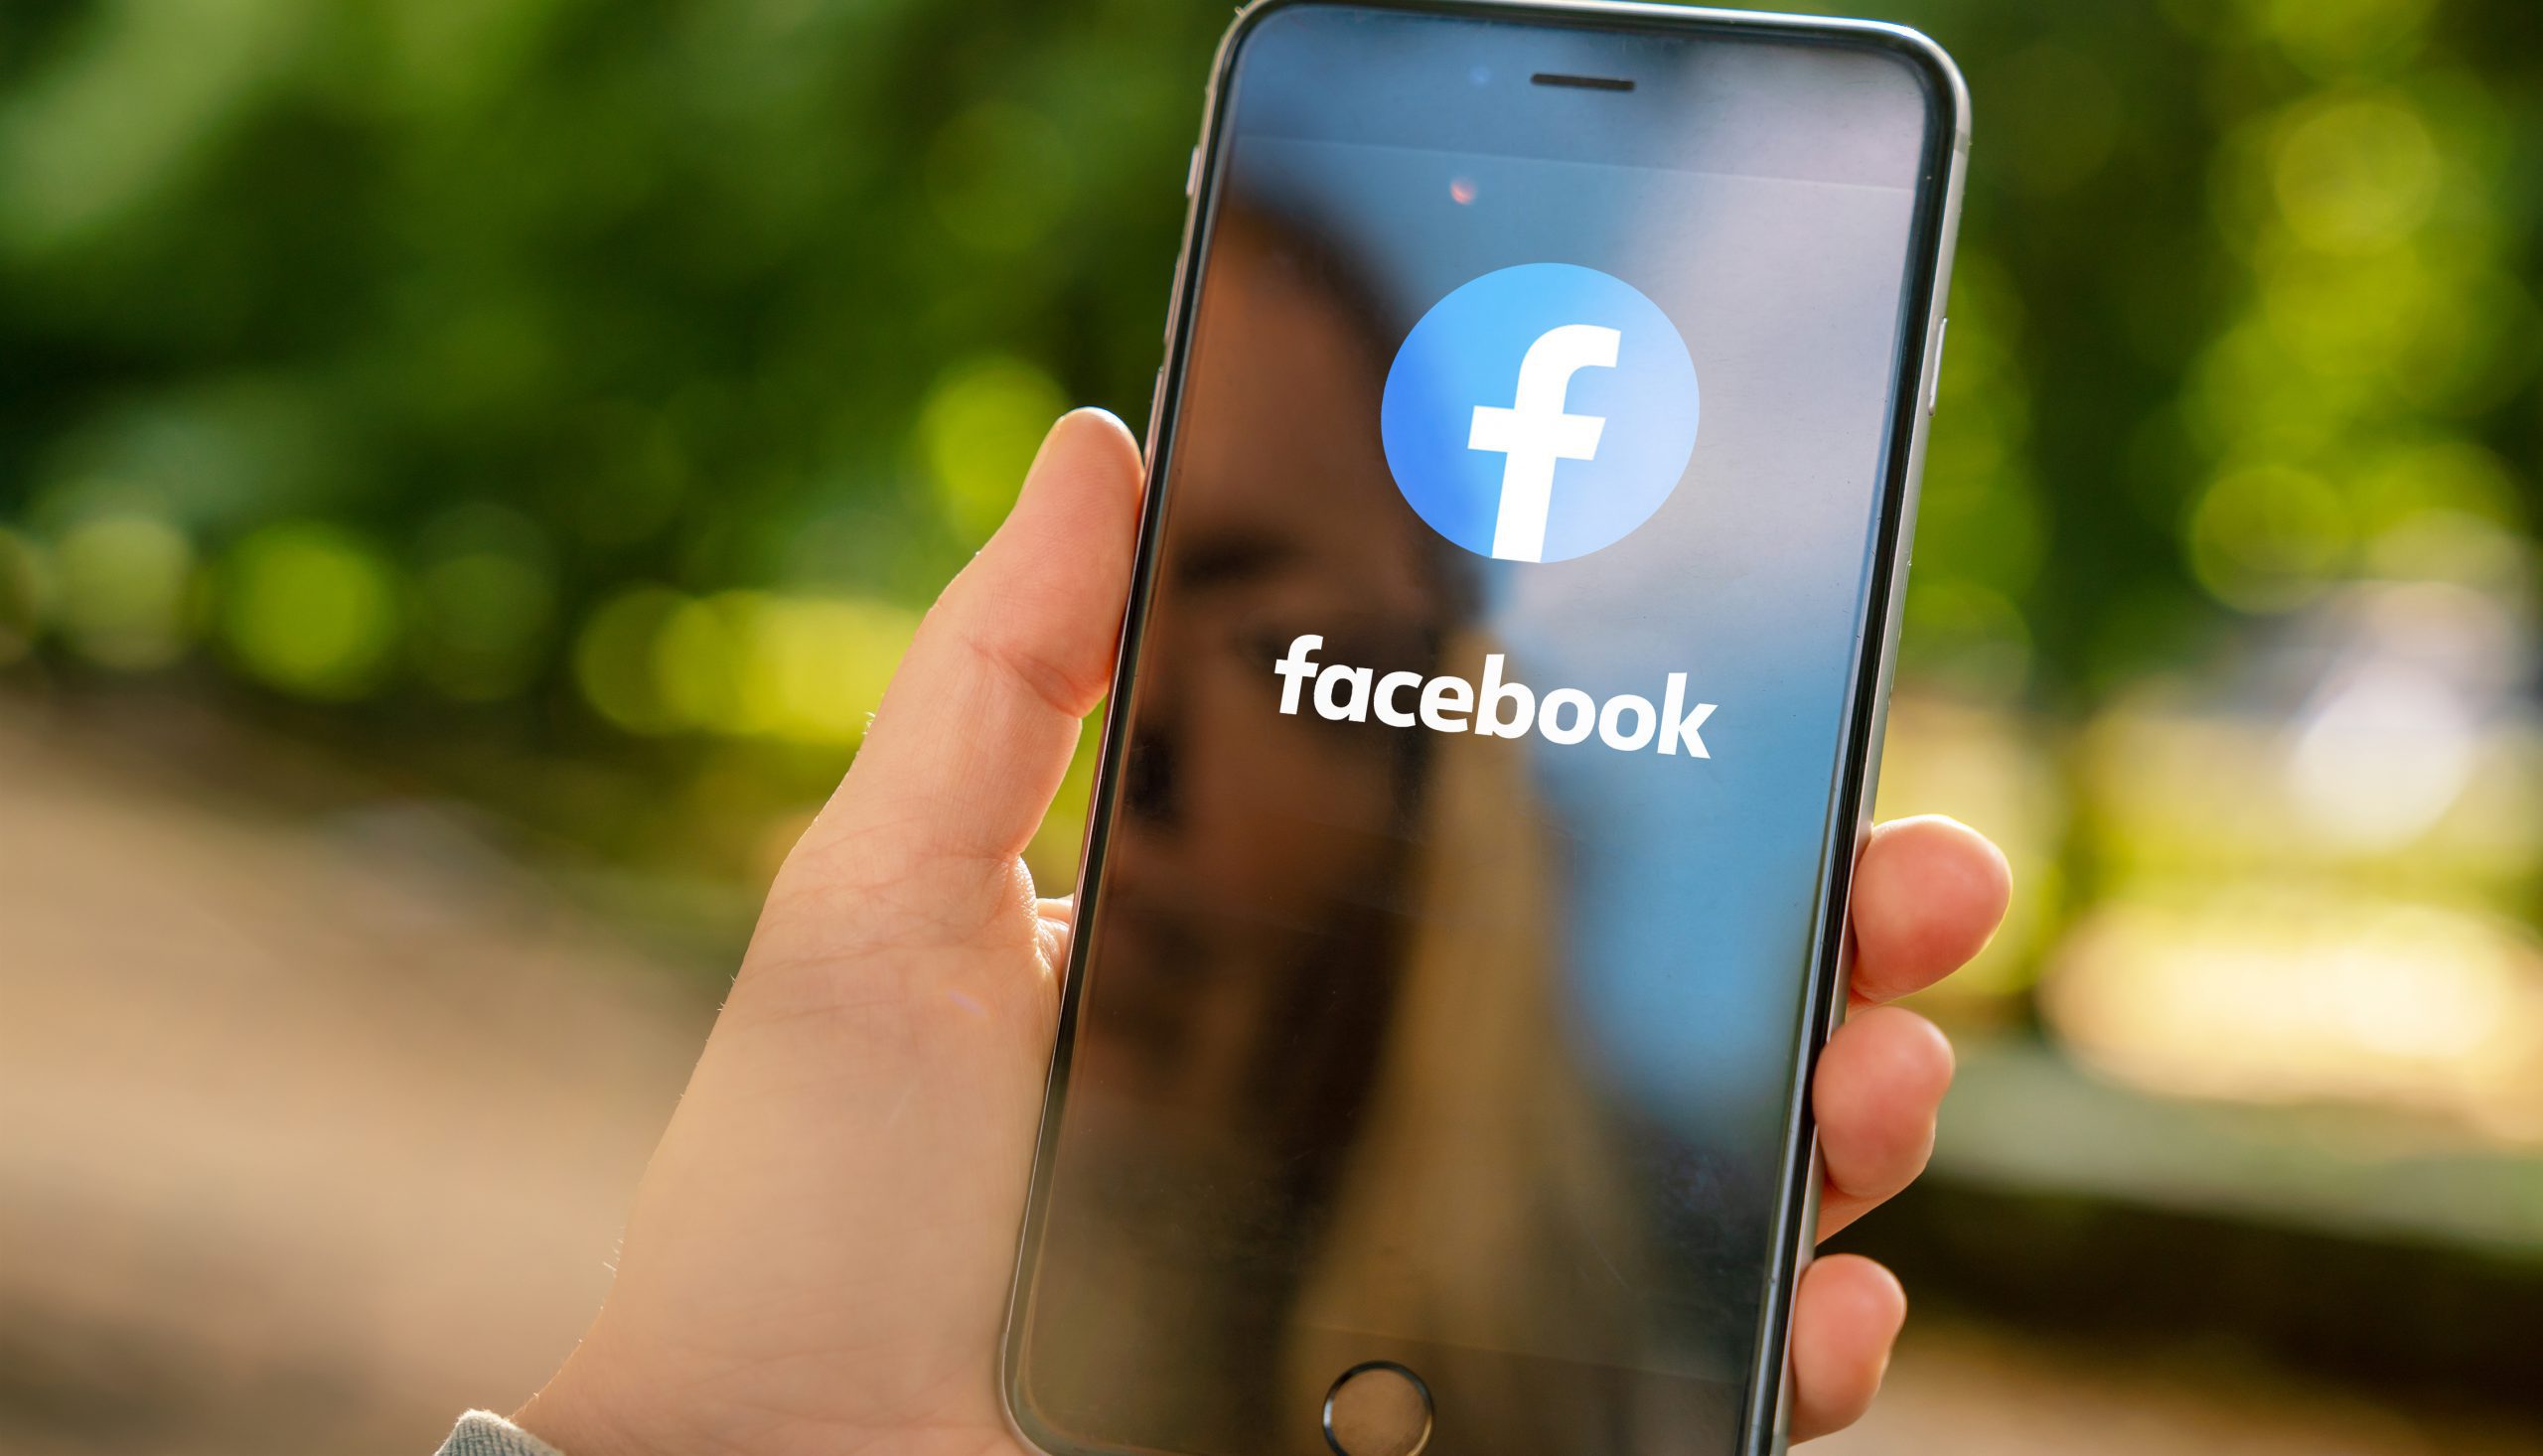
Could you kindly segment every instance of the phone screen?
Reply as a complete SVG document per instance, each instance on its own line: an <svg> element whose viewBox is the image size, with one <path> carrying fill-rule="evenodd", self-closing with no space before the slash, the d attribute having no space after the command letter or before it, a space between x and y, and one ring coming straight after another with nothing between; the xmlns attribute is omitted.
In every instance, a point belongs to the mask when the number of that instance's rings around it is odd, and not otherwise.
<svg viewBox="0 0 2543 1456"><path fill-rule="evenodd" d="M1029 1434L1058 1448L1321 1452L1320 1405L1337 1375L1367 1360L1395 1361L1427 1386L1443 1450L1542 1452L1736 1450L1800 1187L1797 1097L1833 864L1848 853L1888 542L1904 494L1893 447L1913 401L1934 197L1952 143L1933 75L1903 49L1737 28L1633 30L1313 6L1255 23L1226 77L1185 333L1164 391L1147 552L1090 854L1079 953L1014 1333L1013 1403Z"/></svg>

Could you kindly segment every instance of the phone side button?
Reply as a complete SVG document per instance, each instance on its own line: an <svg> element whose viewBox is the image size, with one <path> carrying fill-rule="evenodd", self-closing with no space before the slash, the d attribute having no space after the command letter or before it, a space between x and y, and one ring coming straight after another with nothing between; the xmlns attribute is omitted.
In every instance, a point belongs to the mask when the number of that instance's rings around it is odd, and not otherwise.
<svg viewBox="0 0 2543 1456"><path fill-rule="evenodd" d="M1925 397L1925 411L1929 418L1934 414L1938 402L1939 380L1944 350L1947 343L1949 319L1946 315L1941 321L1937 330L1933 355L1926 380Z"/></svg>
<svg viewBox="0 0 2543 1456"><path fill-rule="evenodd" d="M1200 163L1200 147L1196 144L1192 149L1187 166L1187 175L1183 194L1189 199L1196 192Z"/></svg>

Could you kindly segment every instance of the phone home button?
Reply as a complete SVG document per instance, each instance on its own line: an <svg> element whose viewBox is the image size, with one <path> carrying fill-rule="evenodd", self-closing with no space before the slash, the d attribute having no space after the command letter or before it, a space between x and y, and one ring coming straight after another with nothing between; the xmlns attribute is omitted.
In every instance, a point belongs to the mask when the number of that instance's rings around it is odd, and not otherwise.
<svg viewBox="0 0 2543 1456"><path fill-rule="evenodd" d="M1425 1385L1410 1369L1392 1362L1374 1360L1346 1370L1330 1386L1323 1405L1323 1429L1328 1444L1338 1456L1417 1456L1426 1444L1432 1429L1431 1398Z"/></svg>

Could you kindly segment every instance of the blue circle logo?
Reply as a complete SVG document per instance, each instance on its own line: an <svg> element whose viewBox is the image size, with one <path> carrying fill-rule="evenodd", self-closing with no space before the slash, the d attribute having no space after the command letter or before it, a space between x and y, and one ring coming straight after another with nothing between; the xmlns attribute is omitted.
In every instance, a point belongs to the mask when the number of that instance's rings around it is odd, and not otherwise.
<svg viewBox="0 0 2543 1456"><path fill-rule="evenodd" d="M1621 540L1655 513L1684 477L1698 428L1699 394L1695 369L1682 338L1664 313L1633 286L1600 271L1571 264L1536 263L1496 270L1458 287L1432 307L1408 335L1389 372L1380 413L1384 449L1397 485L1412 508L1440 534L1475 554L1520 561L1558 561L1585 555Z"/></svg>

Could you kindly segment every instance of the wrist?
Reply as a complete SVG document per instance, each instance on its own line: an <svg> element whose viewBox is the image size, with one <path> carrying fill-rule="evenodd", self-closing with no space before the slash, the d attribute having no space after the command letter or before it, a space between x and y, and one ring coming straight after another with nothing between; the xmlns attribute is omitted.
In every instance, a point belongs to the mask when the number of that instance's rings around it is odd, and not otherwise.
<svg viewBox="0 0 2543 1456"><path fill-rule="evenodd" d="M531 1398L510 1417L515 1424L568 1456L658 1456L658 1446L643 1435L642 1423L627 1420L628 1403L613 1394L613 1383L578 1351Z"/></svg>

